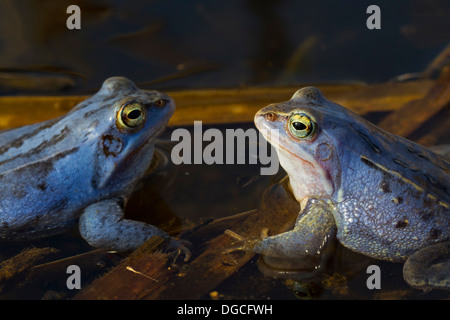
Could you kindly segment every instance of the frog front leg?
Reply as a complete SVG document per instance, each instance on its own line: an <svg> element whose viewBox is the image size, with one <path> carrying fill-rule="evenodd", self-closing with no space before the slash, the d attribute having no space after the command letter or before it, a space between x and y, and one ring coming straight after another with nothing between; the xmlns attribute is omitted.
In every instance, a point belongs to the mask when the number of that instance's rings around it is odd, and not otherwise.
<svg viewBox="0 0 450 320"><path fill-rule="evenodd" d="M253 249L253 252L276 258L298 258L305 255L313 255L320 254L322 250L331 238L335 237L335 225L333 215L330 206L324 201L310 198L306 203L305 208L301 211L293 229L289 231L273 236L267 237L258 242Z"/></svg>
<svg viewBox="0 0 450 320"><path fill-rule="evenodd" d="M300 213L293 229L289 231L272 236L263 238L262 240L248 240L240 238L245 243L239 248L245 250L249 250L267 257L289 259L297 259L303 256L319 255L330 239L334 239L335 235L336 229L331 206L322 200L310 198ZM228 234L237 238L233 233L228 232Z"/></svg>
<svg viewBox="0 0 450 320"><path fill-rule="evenodd" d="M406 282L412 287L426 291L433 289L450 289L450 241L445 241L428 246L417 251L408 258L403 268L403 275Z"/></svg>
<svg viewBox="0 0 450 320"><path fill-rule="evenodd" d="M113 250L121 252L131 251L136 249L147 240L154 236L159 236L163 238L167 241L169 250L180 250L184 252L186 261L190 255L189 250L180 242L172 238L164 231L152 225L137 221L124 219L124 212L119 199L110 199L91 204L85 208L80 218L79 225L79 229L82 236L91 246L107 250Z"/></svg>

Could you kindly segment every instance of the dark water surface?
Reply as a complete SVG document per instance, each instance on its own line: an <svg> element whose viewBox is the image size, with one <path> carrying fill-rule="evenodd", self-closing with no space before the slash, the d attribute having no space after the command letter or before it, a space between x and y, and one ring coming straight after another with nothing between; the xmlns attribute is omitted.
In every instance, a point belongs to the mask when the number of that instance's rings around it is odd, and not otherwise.
<svg viewBox="0 0 450 320"><path fill-rule="evenodd" d="M0 2L0 74L37 80L54 75L52 86L48 82L25 86L8 88L0 83L0 88L5 94L31 92L62 92L78 93L96 89L106 77L120 75L125 76L139 83L144 81L154 88L182 88L231 87L255 85L277 85L313 82L382 82L402 74L422 71L450 40L450 2L445 0L377 1L328 0L314 1L282 0L215 0L201 1L171 0L137 1L102 0L86 1L53 0L41 1L35 0L13 1L9 0ZM65 8L75 3L81 8L81 30L68 30L66 26L68 15ZM365 11L370 4L377 4L381 10L381 30L370 30L365 26L369 15Z"/></svg>
<svg viewBox="0 0 450 320"><path fill-rule="evenodd" d="M384 82L403 74L421 72L450 41L450 2L445 0L385 1L324 0L318 1L271 0L188 1L184 0L124 1L9 0L0 2L0 95L46 94L92 94L107 77L119 75L128 77L143 87L165 90L169 89L186 88L301 85L308 83ZM169 165L148 179L144 187L145 195L137 198L138 206L153 209L144 213L143 219L170 229L228 216L257 208L263 194L273 177L259 175L259 165ZM272 278L259 271L256 258L217 288L223 299L291 299L306 298L305 290L315 299L363 299L386 298L432 299L448 297L442 292L424 294L410 290L402 278L401 265L371 260L338 247L336 256L323 277L304 283ZM66 291L64 280L68 275L64 274L51 279L25 285L27 278L1 284L0 299L68 299L75 293ZM19 253L26 247L54 247L61 250L48 261L90 251L90 247L82 240L75 229L62 235L28 243L3 243L0 255L2 261ZM371 263L381 266L383 291L368 290L366 269ZM115 264L122 257L112 255L95 262L85 281L89 282ZM81 30L68 30L66 26L66 7L75 3L81 7ZM368 30L366 7L376 3L381 9L381 30ZM250 122L218 126L222 130L229 128L254 128ZM169 130L162 138L171 139Z"/></svg>

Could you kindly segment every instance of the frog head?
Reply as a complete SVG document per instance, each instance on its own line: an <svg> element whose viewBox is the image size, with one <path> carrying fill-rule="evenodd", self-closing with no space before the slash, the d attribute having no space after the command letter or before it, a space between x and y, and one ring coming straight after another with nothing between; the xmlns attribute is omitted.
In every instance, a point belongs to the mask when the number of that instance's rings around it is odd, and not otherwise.
<svg viewBox="0 0 450 320"><path fill-rule="evenodd" d="M336 136L333 134L334 128L325 116L334 108L334 104L323 97L322 93L317 88L307 87L297 91L289 101L270 105L257 112L254 120L256 126L267 140L272 144L277 152L281 165L289 175L291 188L298 202L310 197L329 198L340 188L340 163L337 148Z"/></svg>
<svg viewBox="0 0 450 320"><path fill-rule="evenodd" d="M98 92L72 110L70 118L78 120L77 131L84 131L77 136L84 137L82 146L86 151L86 157L92 156L94 164L91 180L92 186L104 195L105 193L112 194L116 192L126 195L131 192L136 181L141 178L151 163L153 155L155 139L166 126L175 109L175 103L170 97L157 91L149 90L142 90L136 87L132 81L122 77L114 77L106 80ZM75 118L72 114L78 114Z"/></svg>

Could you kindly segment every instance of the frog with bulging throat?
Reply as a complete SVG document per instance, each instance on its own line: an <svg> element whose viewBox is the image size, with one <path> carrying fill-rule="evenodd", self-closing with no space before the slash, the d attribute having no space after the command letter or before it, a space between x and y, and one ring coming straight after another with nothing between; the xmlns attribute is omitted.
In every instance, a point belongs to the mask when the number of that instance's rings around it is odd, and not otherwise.
<svg viewBox="0 0 450 320"><path fill-rule="evenodd" d="M290 187L301 209L293 229L280 234L246 241L242 248L274 258L299 258L319 254L330 240L336 237L341 244L354 251L378 259L396 262L406 261L403 270L404 279L413 287L427 290L431 288L450 288L450 231L449 226L450 204L450 164L446 159L424 147L383 130L345 108L326 99L317 88L307 87L297 91L289 101L270 105L260 110L255 116L255 125L275 148L282 166L288 174Z"/></svg>
<svg viewBox="0 0 450 320"><path fill-rule="evenodd" d="M184 250L187 259L190 253L183 245L155 226L141 222L124 219L124 207L133 190L152 162L156 137L166 126L175 109L174 101L168 96L157 91L141 90L131 81L122 77L114 77L106 80L98 92L59 118L0 132L0 237L15 240L39 238L58 233L72 226L78 219L81 236L93 247L119 251L131 251L153 236L160 236L167 240L168 248Z"/></svg>

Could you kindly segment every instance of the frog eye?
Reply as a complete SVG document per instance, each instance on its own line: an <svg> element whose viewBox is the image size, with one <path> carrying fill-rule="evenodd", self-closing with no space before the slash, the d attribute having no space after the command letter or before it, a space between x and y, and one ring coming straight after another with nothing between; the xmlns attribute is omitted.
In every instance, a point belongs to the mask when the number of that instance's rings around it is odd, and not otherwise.
<svg viewBox="0 0 450 320"><path fill-rule="evenodd" d="M315 125L311 118L307 115L303 113L298 113L300 114L294 114L289 118L288 127L290 132L294 137L299 138L305 138L309 136L313 133L315 129Z"/></svg>
<svg viewBox="0 0 450 320"><path fill-rule="evenodd" d="M118 114L118 119L120 124L125 127L132 128L136 128L144 122L146 118L146 111L144 107L140 103L136 102L132 102L122 106Z"/></svg>

